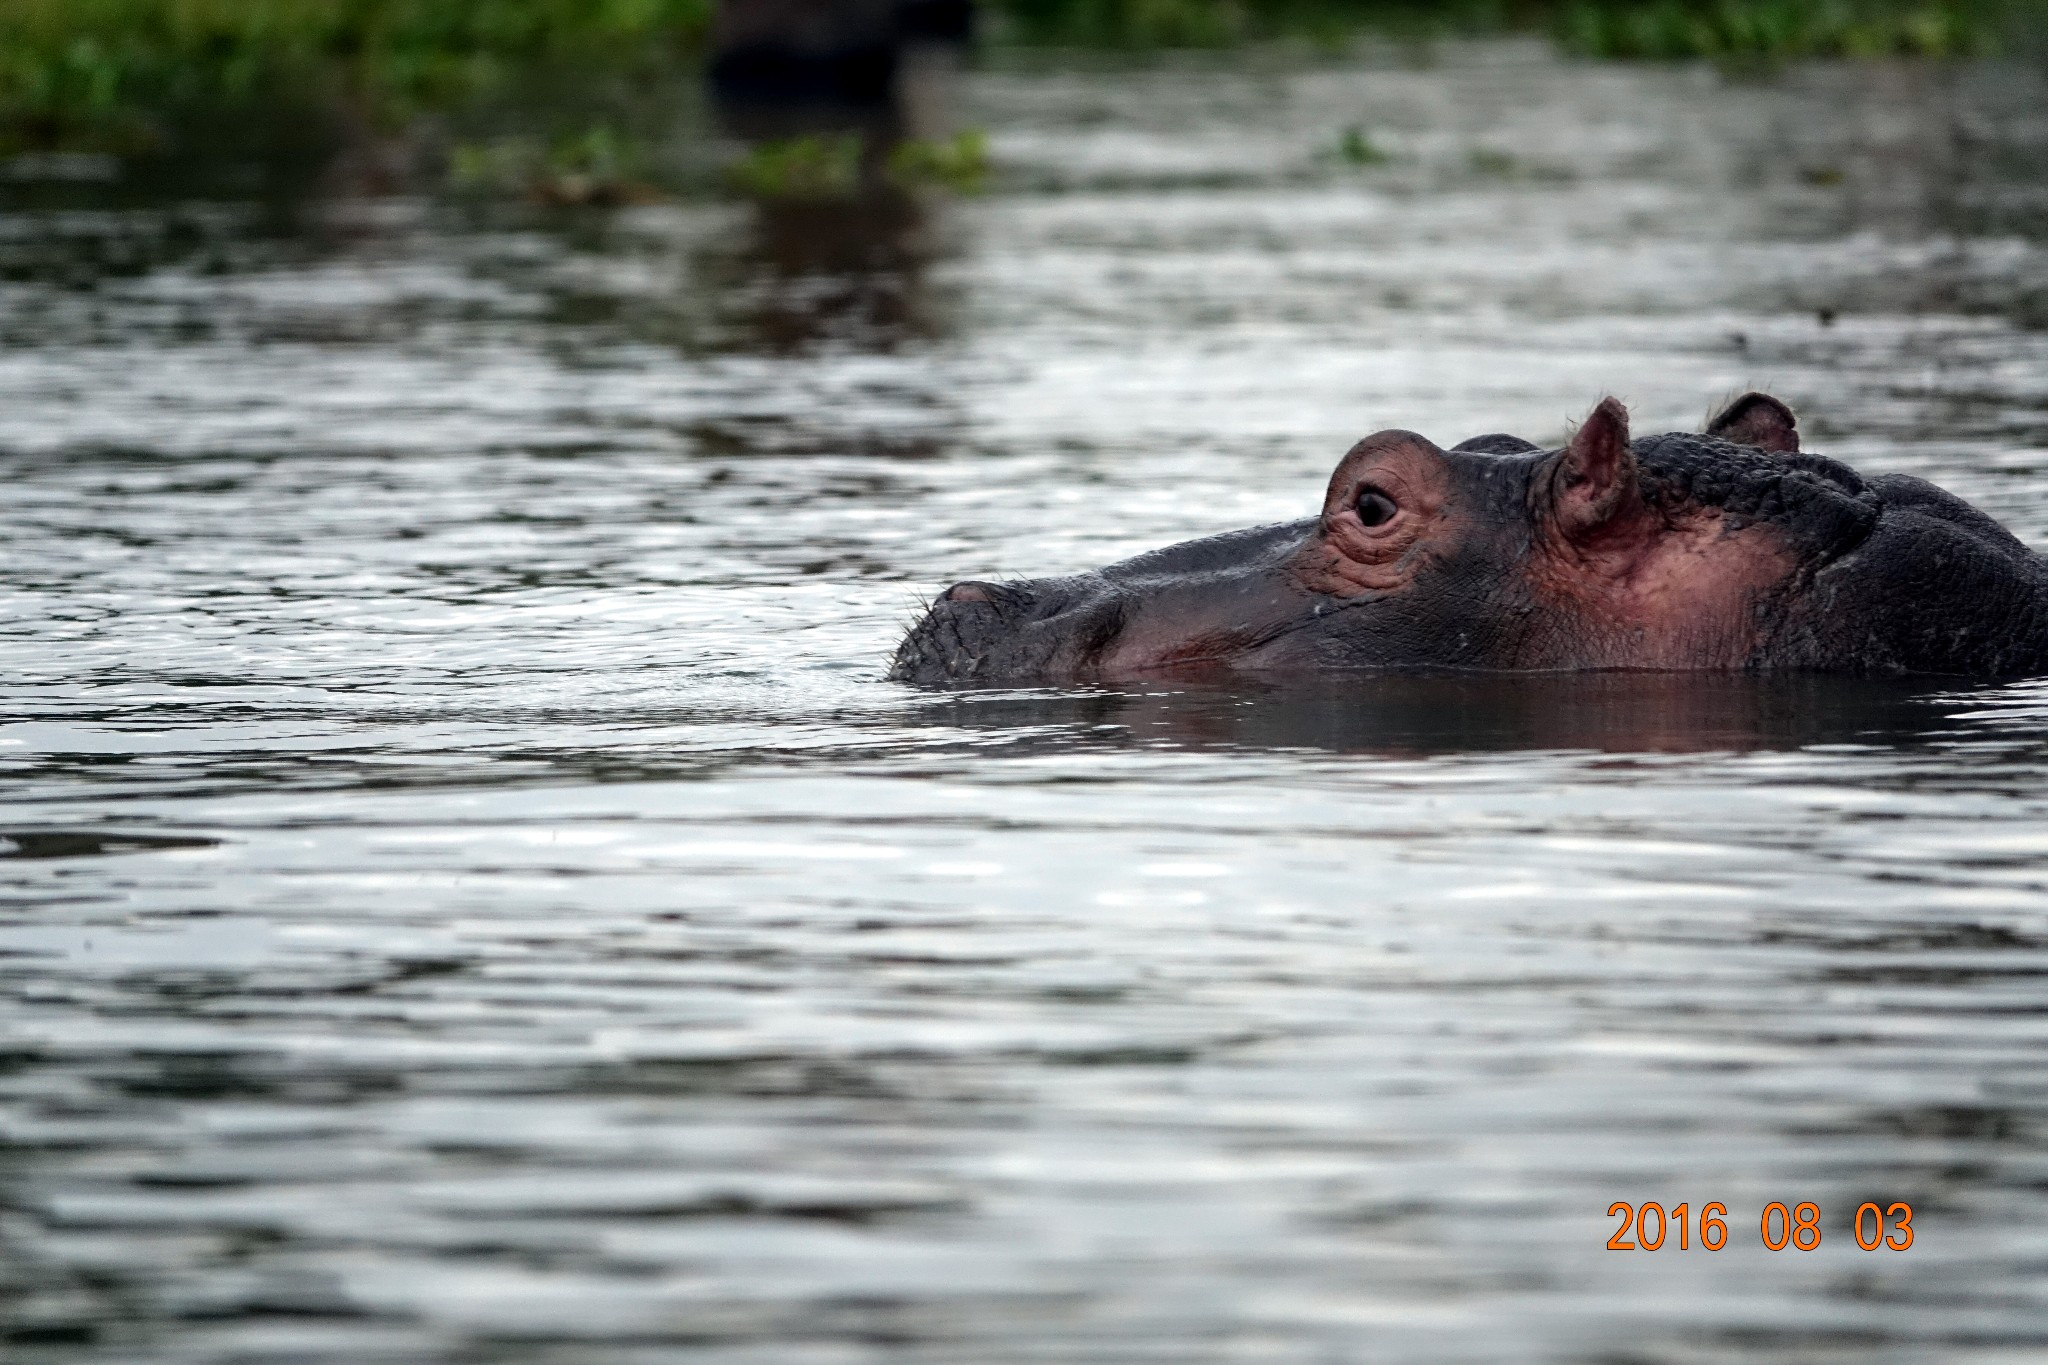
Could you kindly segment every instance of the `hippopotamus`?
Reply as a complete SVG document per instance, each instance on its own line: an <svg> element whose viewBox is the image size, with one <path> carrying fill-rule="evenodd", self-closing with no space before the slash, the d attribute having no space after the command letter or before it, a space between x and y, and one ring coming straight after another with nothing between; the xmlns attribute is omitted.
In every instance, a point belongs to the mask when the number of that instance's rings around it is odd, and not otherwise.
<svg viewBox="0 0 2048 1365"><path fill-rule="evenodd" d="M1180 543L1077 576L1002 582L962 581L943 591L897 649L889 676L912 684L1110 683L1176 673L1324 674L1339 670L1800 670L1860 674L1941 674L1990 679L2048 673L2048 562L1984 513L1926 481L1902 474L1863 476L1838 461L1802 451L1793 409L1766 393L1744 393L1696 433L1630 437L1628 409L1609 396L1554 450L1496 432L1443 448L1411 430L1385 430L1357 442L1336 465L1317 516Z"/></svg>

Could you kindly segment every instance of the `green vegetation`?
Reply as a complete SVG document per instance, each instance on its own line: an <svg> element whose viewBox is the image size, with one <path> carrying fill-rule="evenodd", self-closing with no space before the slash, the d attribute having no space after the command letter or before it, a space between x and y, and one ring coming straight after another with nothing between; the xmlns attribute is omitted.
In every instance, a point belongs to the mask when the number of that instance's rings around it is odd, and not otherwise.
<svg viewBox="0 0 2048 1365"><path fill-rule="evenodd" d="M2030 10L2037 23L2044 14L2039 6L2002 5L1975 0L1873 0L1856 3L1838 0L1657 0L1648 3L1622 3L1618 0L1582 0L1564 11L1556 28L1567 49L1585 56L1658 59L1691 58L1788 60L1805 57L1876 57L1893 55L1938 58L1986 55L1999 49L2006 31Z"/></svg>
<svg viewBox="0 0 2048 1365"><path fill-rule="evenodd" d="M196 119L210 128L230 124L237 111L268 120L313 114L343 120L373 131L395 130L420 114L476 100L539 72L601 71L614 76L672 64L701 43L712 0L0 0L0 152L57 147L130 153L162 148Z"/></svg>
<svg viewBox="0 0 2048 1365"><path fill-rule="evenodd" d="M657 197L648 169L645 143L622 135L609 124L597 124L549 138L516 134L454 145L449 155L449 178L456 190L494 194L523 194L544 202L567 205L639 202Z"/></svg>
<svg viewBox="0 0 2048 1365"><path fill-rule="evenodd" d="M982 187L988 172L985 134L971 129L947 140L906 139L895 144L877 162L866 139L854 134L827 136L816 135L759 143L727 171L730 181L740 191L761 200L817 202L853 198L867 188L884 187L900 190L942 188L958 193L974 193Z"/></svg>
<svg viewBox="0 0 2048 1365"><path fill-rule="evenodd" d="M214 156L284 148L297 159L316 146L364 146L431 126L459 186L524 189L573 203L634 196L646 177L631 109L654 110L639 131L672 123L676 90L694 79L715 0L0 0L0 156L51 150L113 153L119 157ZM986 0L990 42L1123 49L1212 47L1279 38L1337 47L1366 32L1416 37L1513 31L1549 33L1569 52L1590 57L1768 62L1813 56L1949 58L1995 52L2048 30L2048 0ZM735 183L768 197L818 197L879 173L830 137L765 146L732 172ZM985 148L974 140L901 147L880 171L896 182L971 188L986 172ZM1339 159L1363 167L1383 155L1359 129L1337 145ZM465 130L488 129L494 140L467 144Z"/></svg>
<svg viewBox="0 0 2048 1365"><path fill-rule="evenodd" d="M992 0L992 25L997 41L1100 49L1223 48L1251 41L1301 38L1325 47L1337 47L1366 32L1416 37L1490 33L1524 26L1540 17L1541 0L1250 0Z"/></svg>
<svg viewBox="0 0 2048 1365"><path fill-rule="evenodd" d="M817 201L850 198L858 192L863 178L864 140L856 134L806 136L760 143L727 171L736 189L758 199Z"/></svg>
<svg viewBox="0 0 2048 1365"><path fill-rule="evenodd" d="M2048 0L994 0L994 26L1000 39L1016 42L1102 48L1223 47L1254 40L1294 37L1332 47L1367 31L1410 38L1519 31L1547 32L1575 55L1622 58L1756 58L1782 60L1813 56L1970 56L1999 50L2010 34L2040 27L2048 15Z"/></svg>
<svg viewBox="0 0 2048 1365"><path fill-rule="evenodd" d="M911 139L898 143L889 154L887 172L893 182L905 189L940 188L961 194L974 194L984 187L989 171L986 135L981 129L969 129L949 139Z"/></svg>
<svg viewBox="0 0 2048 1365"><path fill-rule="evenodd" d="M1342 132L1337 145L1337 154L1340 160L1352 166L1365 166L1381 164L1390 159L1389 154L1372 141L1368 133L1361 126L1353 125Z"/></svg>

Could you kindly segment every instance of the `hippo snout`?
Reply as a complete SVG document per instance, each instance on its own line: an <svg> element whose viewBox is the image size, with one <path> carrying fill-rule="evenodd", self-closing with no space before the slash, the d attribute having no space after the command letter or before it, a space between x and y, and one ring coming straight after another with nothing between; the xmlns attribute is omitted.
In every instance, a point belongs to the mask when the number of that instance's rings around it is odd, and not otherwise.
<svg viewBox="0 0 2048 1365"><path fill-rule="evenodd" d="M981 681L1053 674L1073 675L1085 669L1088 659L1114 641L1122 628L1123 612L1105 585L1056 581L994 582L965 579L942 592L899 647L888 675L894 680L916 684Z"/></svg>
<svg viewBox="0 0 2048 1365"><path fill-rule="evenodd" d="M1021 585L1003 585L969 580L957 583L942 592L900 646L889 674L895 680L926 684L953 681L972 681L984 671L992 656L1012 651L1017 631L1031 621L1040 597Z"/></svg>

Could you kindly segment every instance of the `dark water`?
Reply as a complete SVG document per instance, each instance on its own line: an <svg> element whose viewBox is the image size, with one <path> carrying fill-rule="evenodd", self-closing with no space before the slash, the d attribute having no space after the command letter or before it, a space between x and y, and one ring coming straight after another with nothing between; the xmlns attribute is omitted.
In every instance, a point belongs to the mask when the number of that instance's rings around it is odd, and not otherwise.
<svg viewBox="0 0 2048 1365"><path fill-rule="evenodd" d="M8 1361L640 1361L2037 1360L2048 1336L2048 689L1641 677L1339 679L1321 686L918 694L879 677L920 596L957 577L1072 570L1187 535L1302 514L1346 444L1379 426L1552 438L1605 391L1627 398L1643 431L1694 425L1717 396L1763 384L1799 405L1812 447L1870 469L1927 473L2048 545L2048 99L2024 69L1834 68L1734 84L1702 70L1566 66L1513 46L1451 51L1429 66L984 72L966 92L1001 169L995 193L923 216L754 215L717 200L562 218L394 201L328 206L292 232L245 206L47 207L0 216L0 432L7 476L0 755L0 1318ZM1613 1201L1727 1205L1727 1248L1610 1253ZM1860 1252L1849 1223L1861 1200L1912 1204L1910 1250ZM1770 1200L1820 1205L1819 1249L1767 1251L1757 1221ZM1354 124L1391 160L1359 169L1333 155Z"/></svg>

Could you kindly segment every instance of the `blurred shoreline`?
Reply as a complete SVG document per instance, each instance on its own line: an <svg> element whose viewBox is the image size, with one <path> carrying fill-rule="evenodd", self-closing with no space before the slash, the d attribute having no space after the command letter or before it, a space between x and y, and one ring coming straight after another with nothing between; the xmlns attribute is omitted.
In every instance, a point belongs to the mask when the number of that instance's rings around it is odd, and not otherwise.
<svg viewBox="0 0 2048 1365"><path fill-rule="evenodd" d="M270 178L367 194L441 184L568 203L632 203L651 197L676 168L654 165L653 146L717 141L702 79L717 36L713 0L651 0L637 5L585 6L565 0L216 0L198 5L159 0L18 0L0 10L0 178L9 186L153 179L189 186L254 166L285 167ZM980 60L1002 62L1046 50L1141 61L1151 54L1266 48L1327 59L1393 43L1423 61L1442 40L1518 34L1544 38L1569 55L1599 59L1705 60L1747 71L1810 58L1952 60L1996 55L2029 56L2048 14L2045 0L1859 0L1817 5L1778 0L998 0L980 9Z"/></svg>

